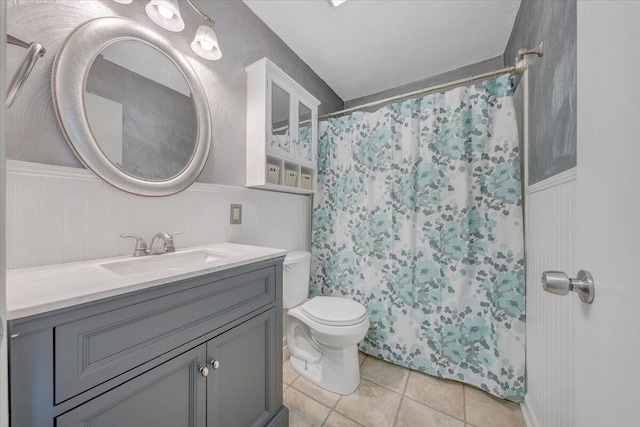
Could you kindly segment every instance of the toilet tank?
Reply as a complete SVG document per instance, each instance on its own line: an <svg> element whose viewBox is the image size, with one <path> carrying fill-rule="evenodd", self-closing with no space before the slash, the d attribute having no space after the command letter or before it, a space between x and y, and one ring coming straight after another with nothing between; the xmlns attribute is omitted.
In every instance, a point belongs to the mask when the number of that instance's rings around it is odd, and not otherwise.
<svg viewBox="0 0 640 427"><path fill-rule="evenodd" d="M308 298L310 274L310 252L304 251L292 251L287 254L284 261L283 284L283 308L286 309L292 308L302 303Z"/></svg>

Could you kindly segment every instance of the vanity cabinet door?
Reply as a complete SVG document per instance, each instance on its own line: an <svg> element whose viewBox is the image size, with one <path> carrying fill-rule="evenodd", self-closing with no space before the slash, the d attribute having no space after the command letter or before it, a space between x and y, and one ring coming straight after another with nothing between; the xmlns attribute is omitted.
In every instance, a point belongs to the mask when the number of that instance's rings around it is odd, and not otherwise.
<svg viewBox="0 0 640 427"><path fill-rule="evenodd" d="M274 359L276 330L276 309L272 308L206 343L210 374L207 378L207 427L226 427L233 426L244 427L262 426L274 416L276 401L276 384L275 379L276 363Z"/></svg>
<svg viewBox="0 0 640 427"><path fill-rule="evenodd" d="M201 345L182 354L112 390L56 418L56 427L79 427L83 426L102 427L127 426L181 427L205 427L206 415L206 380L202 375L199 368L205 364L206 344Z"/></svg>

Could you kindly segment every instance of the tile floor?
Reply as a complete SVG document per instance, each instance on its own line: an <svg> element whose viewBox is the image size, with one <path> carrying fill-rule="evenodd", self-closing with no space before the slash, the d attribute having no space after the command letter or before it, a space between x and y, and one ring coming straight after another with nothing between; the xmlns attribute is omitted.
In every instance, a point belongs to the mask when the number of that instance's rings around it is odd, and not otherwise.
<svg viewBox="0 0 640 427"><path fill-rule="evenodd" d="M518 404L498 399L478 389L453 381L440 379L388 363L374 357L360 353L361 381L359 388L349 396L341 396L323 389L300 376L289 365L289 353L285 348L283 377L284 385L284 403L290 410L290 427L310 427L315 426L338 427L350 427L354 426L379 427L526 427Z"/></svg>

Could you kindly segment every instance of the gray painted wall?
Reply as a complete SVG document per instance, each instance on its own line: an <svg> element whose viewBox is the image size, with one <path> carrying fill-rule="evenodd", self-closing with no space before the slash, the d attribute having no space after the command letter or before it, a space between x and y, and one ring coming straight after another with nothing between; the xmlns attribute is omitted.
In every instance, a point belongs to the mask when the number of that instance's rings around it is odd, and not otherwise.
<svg viewBox="0 0 640 427"><path fill-rule="evenodd" d="M527 154L529 169L529 184L533 184L576 166L576 113L577 91L576 81L577 57L577 13L575 0L560 1L556 0L523 0L520 7L511 36L504 54L504 63L513 63L519 48L526 47L535 47L539 41L545 41L545 52L542 58L532 58L530 62L529 85L529 150Z"/></svg>
<svg viewBox="0 0 640 427"><path fill-rule="evenodd" d="M349 108L355 106L394 96L396 96L451 81L499 69L503 67L503 57L499 56L494 58L489 59L453 70L438 75L425 78L418 81L407 84L370 95L346 101L345 108Z"/></svg>
<svg viewBox="0 0 640 427"><path fill-rule="evenodd" d="M190 44L202 19L188 5L181 3L181 10L186 27L182 33L173 33L160 28L149 19L144 11L145 1L135 1L129 5L122 5L110 0L43 0L39 1L13 0L8 5L8 32L21 39L40 42L46 47L47 53L37 64L23 91L7 115L7 154L10 159L65 166L82 167L67 144L58 126L53 109L50 86L52 63L59 46L73 28L90 19L102 16L123 16L147 25L166 37L188 58L201 79L209 100L212 117L212 151L208 162L198 181L202 182L241 186L245 184L246 125L246 75L244 67L265 56L269 58L322 102L320 114L342 109L344 103L315 73L240 0L226 1L195 0L216 22L216 29L223 55L220 61L205 61L191 51ZM13 47L8 49L7 60L9 73L13 73L24 54L24 50Z"/></svg>

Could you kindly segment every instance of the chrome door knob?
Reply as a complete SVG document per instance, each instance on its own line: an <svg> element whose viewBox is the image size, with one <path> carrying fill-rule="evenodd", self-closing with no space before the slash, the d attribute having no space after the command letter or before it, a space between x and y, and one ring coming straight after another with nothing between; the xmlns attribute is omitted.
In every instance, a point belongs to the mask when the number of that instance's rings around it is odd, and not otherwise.
<svg viewBox="0 0 640 427"><path fill-rule="evenodd" d="M570 290L570 279L566 273L558 271L546 271L542 273L542 285L544 290L551 293L559 295L567 295Z"/></svg>
<svg viewBox="0 0 640 427"><path fill-rule="evenodd" d="M564 272L554 271L547 271L542 273L542 285L544 290L551 293L559 295L567 295L571 291L578 293L580 300L584 303L591 304L595 296L595 283L591 274L585 270L580 270L576 278L569 278Z"/></svg>
<svg viewBox="0 0 640 427"><path fill-rule="evenodd" d="M211 361L211 365L215 370L219 369L220 365L220 362L217 360L213 360Z"/></svg>
<svg viewBox="0 0 640 427"><path fill-rule="evenodd" d="M209 374L209 369L205 366L200 366L199 370L201 374L203 377L207 377Z"/></svg>

